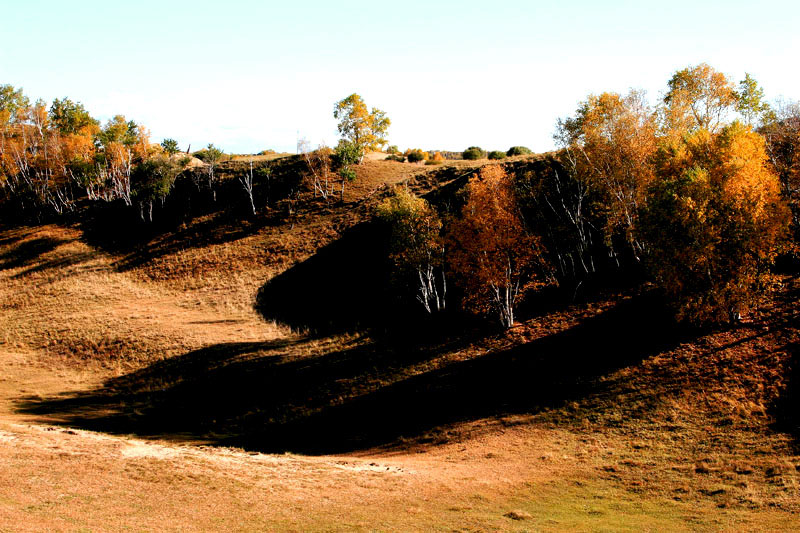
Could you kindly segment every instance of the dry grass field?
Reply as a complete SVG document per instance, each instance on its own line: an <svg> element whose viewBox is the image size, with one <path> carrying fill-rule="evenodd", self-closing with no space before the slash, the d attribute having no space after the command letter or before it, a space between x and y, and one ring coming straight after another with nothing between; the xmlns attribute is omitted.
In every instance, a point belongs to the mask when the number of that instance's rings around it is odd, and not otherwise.
<svg viewBox="0 0 800 533"><path fill-rule="evenodd" d="M367 214L383 186L406 181L424 189L434 171L455 179L481 163L457 162L434 168L387 161L367 161L342 204L317 204L301 212L292 225L260 225L245 221L236 230L216 225L212 215L125 253L95 247L78 226L0 227L0 531L792 531L800 527L800 460L797 445L800 339L800 280L784 276L772 299L737 327L722 331L689 331L665 325L646 294L631 290L605 294L585 304L527 311L519 325L504 333L481 331L429 340L345 331L314 335L265 320L253 307L260 287L338 240Z"/></svg>

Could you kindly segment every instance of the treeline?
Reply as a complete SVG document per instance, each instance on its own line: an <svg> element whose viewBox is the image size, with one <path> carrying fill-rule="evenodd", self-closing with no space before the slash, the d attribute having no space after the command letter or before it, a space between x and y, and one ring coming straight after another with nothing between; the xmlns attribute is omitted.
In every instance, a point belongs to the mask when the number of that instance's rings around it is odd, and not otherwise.
<svg viewBox="0 0 800 533"><path fill-rule="evenodd" d="M66 98L54 100L49 106L42 100L31 103L21 90L8 85L0 85L0 213L4 222L40 222L60 218L78 209L82 202L99 202L115 209L122 219L134 212L142 222L153 223L155 209L162 209L170 220L190 215L191 204L215 203L220 186L217 168L228 156L212 144L192 154L181 153L176 140L166 139L160 145L150 142L148 129L119 114L103 124L91 116L81 103ZM234 184L242 201L254 215L256 211L253 182L256 177L267 183L265 194L269 193L270 167L262 165L244 170ZM191 186L181 187L177 181L182 175Z"/></svg>
<svg viewBox="0 0 800 533"><path fill-rule="evenodd" d="M461 193L462 204L432 205L402 189L382 204L377 213L391 231L393 262L401 278L417 287L417 299L430 314L447 307L447 279L455 279L466 302L476 310L493 313L506 328L514 324L514 310L520 298L533 287L554 283L574 288L608 274L655 282L663 291L679 319L702 324L735 320L751 307L770 285L771 268L779 254L796 252L800 225L800 106L786 102L773 107L764 101L763 91L748 74L738 85L706 64L678 70L669 81L665 98L652 107L640 91L591 95L581 103L573 116L559 120L555 137L560 148L547 163L532 171L516 170L510 164L484 168L472 178Z"/></svg>

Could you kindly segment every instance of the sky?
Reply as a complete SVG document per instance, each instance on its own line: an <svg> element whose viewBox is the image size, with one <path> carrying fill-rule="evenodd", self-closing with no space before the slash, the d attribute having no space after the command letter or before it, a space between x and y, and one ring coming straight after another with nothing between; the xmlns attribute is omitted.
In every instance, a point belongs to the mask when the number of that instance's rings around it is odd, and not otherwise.
<svg viewBox="0 0 800 533"><path fill-rule="evenodd" d="M738 82L747 71L759 81L769 99L800 99L800 2L792 1L572 1L415 1L390 2L340 1L273 2L265 1L142 1L130 2L0 0L0 83L21 87L32 100L68 97L81 103L102 122L119 113L149 128L153 141L174 137L182 148L198 149L212 143L230 153L255 153L266 149L295 152L298 136L314 145L338 142L333 104L354 92L362 95L368 106L382 109L392 121L388 140L399 147L461 151L472 144L491 150L523 144L538 152L553 149L552 135L559 117L570 116L587 94L643 88L654 104L674 71L704 61Z"/></svg>

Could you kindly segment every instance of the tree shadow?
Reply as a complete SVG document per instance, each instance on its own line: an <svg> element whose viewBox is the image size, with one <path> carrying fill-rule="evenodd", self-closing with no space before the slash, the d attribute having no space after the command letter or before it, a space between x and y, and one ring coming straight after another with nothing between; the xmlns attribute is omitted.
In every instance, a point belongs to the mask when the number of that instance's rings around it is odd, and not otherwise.
<svg viewBox="0 0 800 533"><path fill-rule="evenodd" d="M275 320L298 330L320 333L332 333L357 330L391 322L391 315L397 315L397 306L404 305L395 299L388 289L389 274L388 253L385 237L376 223L362 222L344 232L340 238L317 251L314 255L271 279L259 291L256 298L256 308L267 320Z"/></svg>
<svg viewBox="0 0 800 533"><path fill-rule="evenodd" d="M775 428L790 434L794 440L793 445L796 451L800 450L800 342L794 342L784 347L789 356L786 379L786 385L775 403L771 407L771 411L776 420Z"/></svg>
<svg viewBox="0 0 800 533"><path fill-rule="evenodd" d="M284 224L287 218L285 203L290 196L302 187L303 163L298 155L266 162L260 161L253 164L256 174L253 187L254 202L258 209L258 215L252 214L247 196L236 177L247 171L248 163L241 161L227 161L219 165L213 194L203 168L188 170L178 177L170 194L155 208L153 222L142 222L137 206L127 206L121 201L93 205L82 213L80 219L81 228L88 243L107 252L124 256L116 265L120 270L129 270L154 259L182 250L235 241L254 234L266 227ZM270 177L262 176L259 171L267 167L271 169Z"/></svg>
<svg viewBox="0 0 800 533"><path fill-rule="evenodd" d="M67 241L60 239L49 237L38 237L36 238L27 240L21 243L4 253L0 255L0 270L4 270L29 266L37 262L41 256L53 251L59 246Z"/></svg>
<svg viewBox="0 0 800 533"><path fill-rule="evenodd" d="M165 438L199 440L269 452L291 451L312 454L339 453L402 442L406 438L418 438L453 423L515 413L533 413L607 391L602 376L673 346L678 341L672 323L654 315L652 301L644 297L622 303L569 329L528 342L510 350L494 352L468 360L446 362L439 356L464 349L470 340L423 346L406 343L360 343L350 346L336 346L335 341L319 355L309 355L309 338L263 343L240 343L216 345L179 356L107 382L104 387L87 393L49 398L21 398L17 409L52 422L93 430Z"/></svg>

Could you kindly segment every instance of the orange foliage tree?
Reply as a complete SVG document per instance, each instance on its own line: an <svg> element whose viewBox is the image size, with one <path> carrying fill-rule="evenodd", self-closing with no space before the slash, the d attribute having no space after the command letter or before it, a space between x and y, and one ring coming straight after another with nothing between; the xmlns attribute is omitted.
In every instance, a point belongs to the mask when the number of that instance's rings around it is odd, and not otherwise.
<svg viewBox="0 0 800 533"><path fill-rule="evenodd" d="M82 105L74 103L67 99L55 100L49 112L44 102L40 100L31 105L20 90L15 90L10 86L1 86L0 91L0 182L5 190L7 198L12 198L20 212L27 212L39 218L48 210L57 214L72 209L74 200L73 190L76 185L83 186L94 172L93 165L95 153L94 136L97 131L97 122L89 116Z"/></svg>
<svg viewBox="0 0 800 533"><path fill-rule="evenodd" d="M779 180L767 165L767 157L763 138L737 121L716 134L702 128L682 137L665 142L657 157L657 180L651 189L647 207L642 210L642 233L649 250L649 265L657 281L676 307L678 318L698 323L719 322L736 318L754 302L764 288L769 277L769 268L781 247L788 223L788 211L781 197Z"/></svg>
<svg viewBox="0 0 800 533"><path fill-rule="evenodd" d="M464 291L467 304L480 311L494 311L505 328L511 327L514 323L514 311L519 298L526 288L542 280L535 275L537 268L543 266L542 251L539 238L528 233L519 213L513 182L499 165L481 168L480 174L469 182L467 189L468 199L461 212L461 217L452 224L449 231L449 263Z"/></svg>

